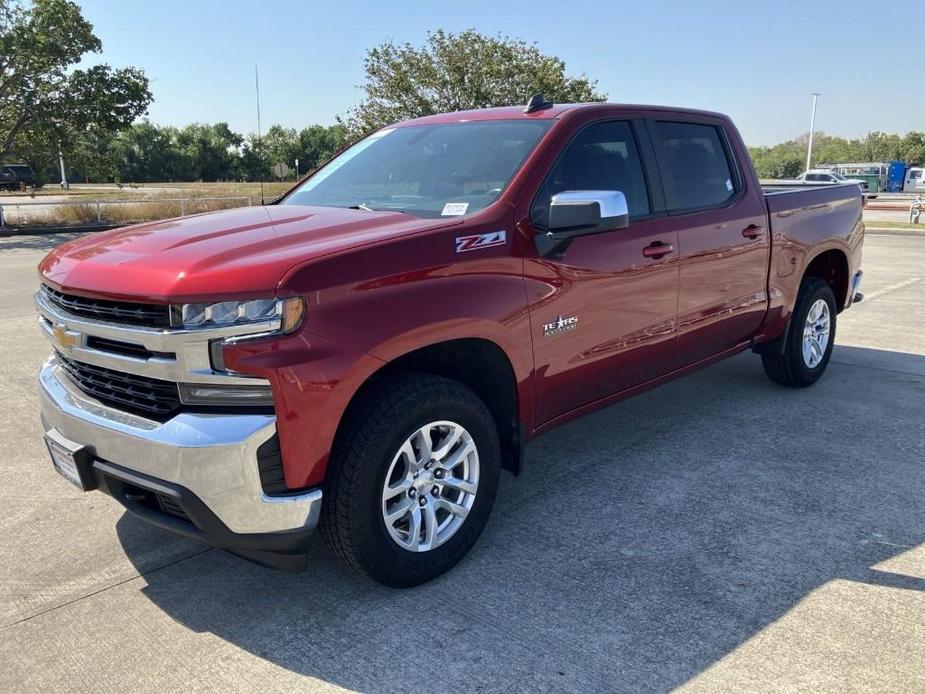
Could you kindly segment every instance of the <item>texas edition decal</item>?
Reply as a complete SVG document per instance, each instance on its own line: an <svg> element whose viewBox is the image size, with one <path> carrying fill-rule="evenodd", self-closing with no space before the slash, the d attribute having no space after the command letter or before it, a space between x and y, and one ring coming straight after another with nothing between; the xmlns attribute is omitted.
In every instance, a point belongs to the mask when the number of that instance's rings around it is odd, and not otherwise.
<svg viewBox="0 0 925 694"><path fill-rule="evenodd" d="M578 320L578 316L570 316L566 317L559 315L554 322L543 324L544 337L549 337L571 331L577 328Z"/></svg>

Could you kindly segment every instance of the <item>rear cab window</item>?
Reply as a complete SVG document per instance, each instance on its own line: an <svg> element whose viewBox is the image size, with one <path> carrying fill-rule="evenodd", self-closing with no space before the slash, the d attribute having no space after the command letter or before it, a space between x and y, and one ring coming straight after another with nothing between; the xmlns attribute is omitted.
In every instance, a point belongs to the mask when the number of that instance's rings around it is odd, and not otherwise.
<svg viewBox="0 0 925 694"><path fill-rule="evenodd" d="M669 212L691 211L725 206L739 195L742 187L738 171L719 126L711 124L668 121L655 121L651 129L653 142L659 162L666 201Z"/></svg>

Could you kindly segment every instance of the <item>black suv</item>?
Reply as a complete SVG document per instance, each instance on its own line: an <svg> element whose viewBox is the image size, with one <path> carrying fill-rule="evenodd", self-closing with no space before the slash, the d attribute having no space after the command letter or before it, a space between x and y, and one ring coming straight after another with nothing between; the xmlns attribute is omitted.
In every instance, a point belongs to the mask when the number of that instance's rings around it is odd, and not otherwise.
<svg viewBox="0 0 925 694"><path fill-rule="evenodd" d="M11 191L17 190L22 186L35 186L35 176L33 171L29 165L25 164L9 164L0 166L0 190L6 189Z"/></svg>

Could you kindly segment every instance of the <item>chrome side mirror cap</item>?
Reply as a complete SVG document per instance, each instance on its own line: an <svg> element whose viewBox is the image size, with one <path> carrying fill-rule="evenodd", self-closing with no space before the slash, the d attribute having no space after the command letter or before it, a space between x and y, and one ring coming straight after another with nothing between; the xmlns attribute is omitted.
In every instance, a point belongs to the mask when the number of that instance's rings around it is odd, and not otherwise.
<svg viewBox="0 0 925 694"><path fill-rule="evenodd" d="M626 228L629 223L628 207L624 193L620 191L592 190L564 191L553 196L550 201L549 214L548 235L557 240Z"/></svg>

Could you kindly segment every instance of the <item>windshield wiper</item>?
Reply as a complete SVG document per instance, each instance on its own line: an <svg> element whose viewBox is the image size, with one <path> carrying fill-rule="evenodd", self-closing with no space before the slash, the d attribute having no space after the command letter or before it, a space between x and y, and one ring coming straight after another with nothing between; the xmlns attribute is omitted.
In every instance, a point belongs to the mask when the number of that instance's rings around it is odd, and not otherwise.
<svg viewBox="0 0 925 694"><path fill-rule="evenodd" d="M362 203L359 204L348 206L348 209L352 209L368 211L385 211L398 213L405 214L411 214L406 211L402 209L398 208L374 208Z"/></svg>

